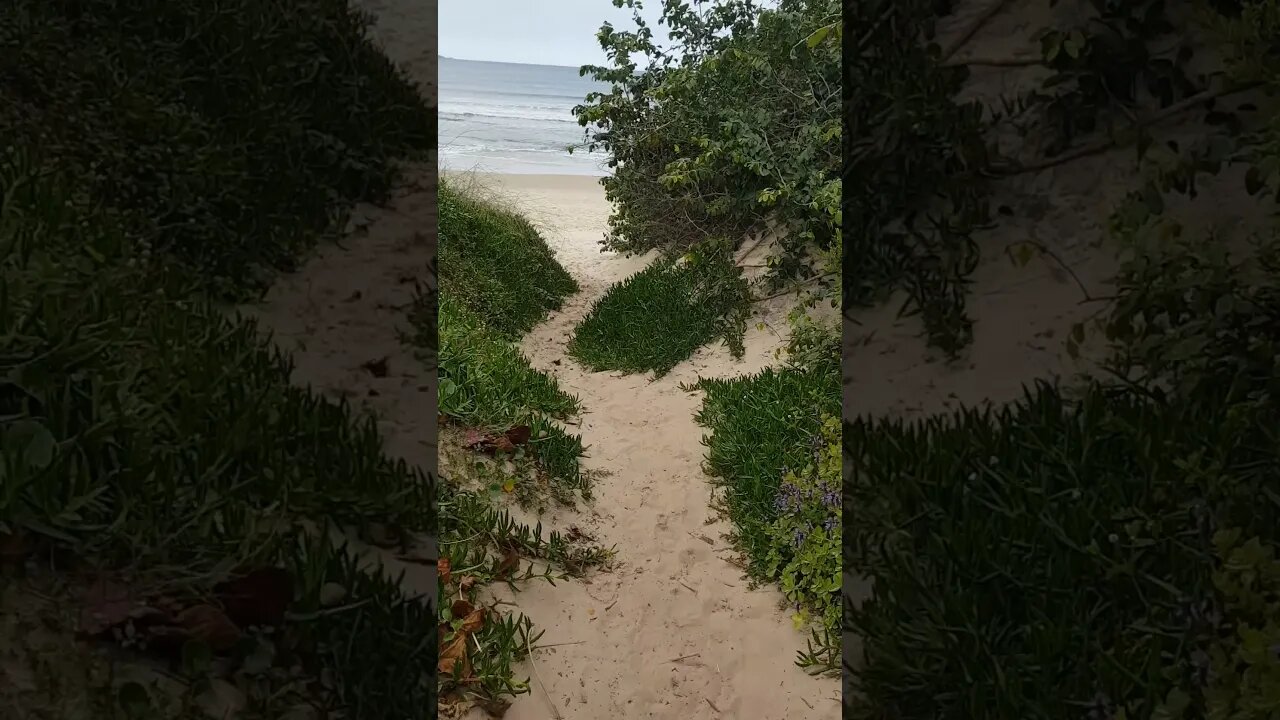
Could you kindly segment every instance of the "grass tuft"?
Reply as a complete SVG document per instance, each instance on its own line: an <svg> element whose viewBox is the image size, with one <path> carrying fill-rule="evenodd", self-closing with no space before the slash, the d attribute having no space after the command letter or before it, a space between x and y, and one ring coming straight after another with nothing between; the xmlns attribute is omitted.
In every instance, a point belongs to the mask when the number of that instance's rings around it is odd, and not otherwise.
<svg viewBox="0 0 1280 720"><path fill-rule="evenodd" d="M736 358L744 353L743 340L750 299L749 288L725 247L719 243L706 245L680 259L660 259L642 271L611 287L579 324L569 345L569 354L593 370L616 370L630 373L651 371L660 378L700 348L718 338L722 338Z"/></svg>
<svg viewBox="0 0 1280 720"><path fill-rule="evenodd" d="M470 311L488 328L503 339L514 340L530 330L551 311L560 308L564 298L578 291L578 284L556 260L553 252L527 219L469 191L460 190L452 182L441 181L439 200L439 246L441 277L441 293Z"/></svg>

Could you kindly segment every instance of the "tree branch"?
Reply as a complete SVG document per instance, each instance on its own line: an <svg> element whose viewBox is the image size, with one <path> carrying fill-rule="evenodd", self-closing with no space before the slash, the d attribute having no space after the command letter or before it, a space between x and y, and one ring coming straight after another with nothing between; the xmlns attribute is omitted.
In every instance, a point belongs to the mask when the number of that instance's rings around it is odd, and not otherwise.
<svg viewBox="0 0 1280 720"><path fill-rule="evenodd" d="M1017 163L1000 171L1000 175L1006 177L1048 169L1082 158L1102 153L1120 145L1120 138L1112 137L1092 144L1082 146L1061 155L1028 163ZM1221 97L1242 92L1258 87L1263 83L1255 82L1243 85L1231 86L1216 90L1207 90L1180 101L1135 122L1132 129L1140 130L1163 121L1171 117L1196 106Z"/></svg>
<svg viewBox="0 0 1280 720"><path fill-rule="evenodd" d="M941 59L944 63L949 60L958 51L963 48L984 25L1004 8L1009 0L995 0L958 35L952 41L949 46L943 48Z"/></svg>

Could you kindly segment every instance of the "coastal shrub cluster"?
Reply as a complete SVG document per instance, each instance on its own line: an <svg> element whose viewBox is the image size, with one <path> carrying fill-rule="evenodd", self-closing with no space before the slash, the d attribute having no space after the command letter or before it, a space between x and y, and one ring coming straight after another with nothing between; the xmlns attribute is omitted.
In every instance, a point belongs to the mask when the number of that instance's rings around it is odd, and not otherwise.
<svg viewBox="0 0 1280 720"><path fill-rule="evenodd" d="M737 238L769 218L781 231L783 250L772 260L778 281L813 274L815 257L825 257L826 273L837 270L840 236L840 82L839 3L834 0L784 0L766 9L749 0L727 0L706 4L662 3L662 22L672 42L660 47L643 17L635 12L636 30L622 31L606 24L597 35L611 65L583 67L582 72L611 85L609 92L593 93L575 111L587 131L587 147L608 151L613 174L602 181L614 208L606 247L639 253L654 248L686 248L711 236ZM635 8L639 3L627 0L620 4Z"/></svg>
<svg viewBox="0 0 1280 720"><path fill-rule="evenodd" d="M1280 233L1269 227L1246 253L1233 256L1217 233L1193 233L1163 214L1167 194L1195 194L1197 177L1218 172L1228 160L1248 164L1243 190L1270 204L1280 188L1277 124L1266 116L1247 133L1237 113L1218 104L1202 142L1144 147L1148 181L1117 207L1110 227L1125 256L1109 311L1098 324L1111 345L1106 377L1069 390L1040 382L1007 408L971 409L913 421L855 418L843 430L851 473L843 500L846 566L871 582L871 597L860 604L846 597L844 625L863 643L860 657L844 659L854 692L845 693L847 718L1011 717L1070 718L1265 718L1280 712L1274 690L1280 677L1280 564L1277 560L1277 375L1280 346ZM1219 33L1228 68L1222 93L1260 85L1275 90L1280 8L1273 0L1220 4L1207 25ZM1100 33L1089 35L1090 51L1073 38L1070 56L1107 52ZM1134 3L1105 3L1108 14L1133 13ZM1072 331L1077 341L1089 331L1083 324Z"/></svg>
<svg viewBox="0 0 1280 720"><path fill-rule="evenodd" d="M661 258L643 270L609 288L577 326L568 347L570 355L594 370L620 370L626 372L652 372L659 378L703 346L719 338L728 346L734 357L742 357L746 322L751 298L747 283L733 261L730 246L709 240L678 258Z"/></svg>
<svg viewBox="0 0 1280 720"><path fill-rule="evenodd" d="M783 368L769 368L753 375L728 379L703 378L685 389L704 391L705 397L695 420L710 432L702 439L707 448L706 470L723 490L724 510L735 525L734 543L745 555L751 576L761 582L778 582L795 608L795 619L799 627L815 626L808 652L799 653L801 666L829 672L839 667L840 645L841 517L840 510L841 459L839 334L835 328L796 314L788 362Z"/></svg>
<svg viewBox="0 0 1280 720"><path fill-rule="evenodd" d="M157 625L129 636L158 653L165 638L180 643L182 678L193 694L220 678L241 688L252 717L279 717L299 703L359 717L426 717L435 704L435 635L430 598L409 597L400 584L331 543L326 525L350 525L397 535L435 530L433 477L385 456L374 421L289 382L291 362L269 345L253 324L227 315L222 300L257 293L275 268L292 267L300 251L324 237L347 204L385 192L394 176L389 161L426 150L434 140L433 116L413 88L367 40L361 18L341 3L307 0L277 3L113 2L46 3L15 0L0 7L0 436L0 543L3 560L73 575L90 571L128 589ZM99 688L110 715L160 716L163 693L139 683ZM35 687L18 710L38 716L45 688ZM228 586L255 597L253 613L236 607ZM181 627L199 612L209 622L184 635Z"/></svg>

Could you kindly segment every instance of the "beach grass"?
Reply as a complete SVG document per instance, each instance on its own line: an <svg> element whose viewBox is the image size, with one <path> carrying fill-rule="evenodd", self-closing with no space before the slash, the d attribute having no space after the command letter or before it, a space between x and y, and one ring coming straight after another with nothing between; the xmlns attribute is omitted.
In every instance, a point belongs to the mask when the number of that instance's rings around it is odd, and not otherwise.
<svg viewBox="0 0 1280 720"><path fill-rule="evenodd" d="M523 216L481 196L477 190L459 188L453 181L441 180L439 199L439 250L442 294L469 311L494 333L509 340L517 339L530 330L551 311L560 308L564 298L579 291L576 281L556 260L553 252L530 222Z"/></svg>
<svg viewBox="0 0 1280 720"><path fill-rule="evenodd" d="M651 372L660 378L701 347L719 338L726 343L735 357L743 356L743 338L750 300L749 288L723 243L710 242L678 258L660 258L645 269L614 285L598 300L576 328L569 344L569 354L592 370L615 370L628 373Z"/></svg>

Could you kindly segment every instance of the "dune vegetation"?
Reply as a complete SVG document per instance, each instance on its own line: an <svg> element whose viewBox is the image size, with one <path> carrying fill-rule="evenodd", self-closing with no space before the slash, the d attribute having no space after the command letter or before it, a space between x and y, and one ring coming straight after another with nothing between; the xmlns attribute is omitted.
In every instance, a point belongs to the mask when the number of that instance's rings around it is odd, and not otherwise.
<svg viewBox="0 0 1280 720"><path fill-rule="evenodd" d="M1228 169L1247 167L1231 197L1254 197L1264 218L1280 197L1280 125L1275 124L1280 8L1273 0L1205 3L1095 2L1080 24L1055 24L1036 37L1042 51L1025 63L1046 70L1043 85L986 113L978 100L957 101L956 93L971 67L948 60L956 45L915 35L951 9L932 2L861 5L845 31L860 40L847 60L845 83L858 89L848 111L854 149L845 206L857 242L846 247L845 284L851 302L870 302L885 278L908 289L935 347L957 353L973 339L965 289L978 257L975 229L1002 221L987 215L984 199L991 186L1120 148L1139 163L1134 191L1112 210L1105 247L1121 252L1114 293L1091 321L1065 332L1066 351L1074 356L1089 339L1102 343L1101 373L1071 387L1040 381L1009 405L906 419L850 417L843 432L851 475L844 493L844 565L870 582L869 599L845 598L844 624L863 646L847 663L846 718L1262 718L1276 715L1278 621L1275 501L1276 226L1267 227L1248 249L1189 223L1170 207ZM1036 131L1049 139L1035 156L1003 157L986 139L996 123L1037 120ZM1195 135L1171 140L1158 121L1190 112ZM946 194L947 204L908 190L926 188ZM886 187L905 191L886 199Z"/></svg>
<svg viewBox="0 0 1280 720"><path fill-rule="evenodd" d="M432 473L386 456L374 419L290 382L291 360L228 304L257 297L278 272L294 269L308 249L335 237L352 202L383 198L396 180L395 160L416 158L435 142L434 110L366 37L364 19L341 2L310 0L279 2L13 2L0 6L0 447L0 563L4 622L0 658L28 681L0 682L0 705L22 717L203 717L211 693L231 685L244 698L243 717L279 718L299 707L363 718L420 718L434 715L436 637L431 598L408 597L393 577L359 560L327 532L342 527L396 534L436 532Z"/></svg>

